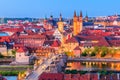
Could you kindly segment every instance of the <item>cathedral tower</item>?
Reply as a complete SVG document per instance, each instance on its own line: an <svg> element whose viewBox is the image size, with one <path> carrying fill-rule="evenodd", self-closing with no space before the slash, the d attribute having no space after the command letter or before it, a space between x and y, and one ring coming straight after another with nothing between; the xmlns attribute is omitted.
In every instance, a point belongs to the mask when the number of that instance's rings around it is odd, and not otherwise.
<svg viewBox="0 0 120 80"><path fill-rule="evenodd" d="M62 20L62 15L60 14L59 22L57 23L58 27L58 30L61 32L65 31L64 30L64 24Z"/></svg>
<svg viewBox="0 0 120 80"><path fill-rule="evenodd" d="M74 11L73 24L73 34L74 36L77 35L77 24L78 18L76 14L76 11Z"/></svg>
<svg viewBox="0 0 120 80"><path fill-rule="evenodd" d="M76 11L74 12L73 25L73 35L75 36L79 34L82 30L83 21L82 16L82 12L80 12L80 16L79 17L76 15Z"/></svg>
<svg viewBox="0 0 120 80"><path fill-rule="evenodd" d="M80 12L79 23L80 24L79 27L80 28L79 31L80 29L79 33L82 31L83 27L83 20L82 11Z"/></svg>

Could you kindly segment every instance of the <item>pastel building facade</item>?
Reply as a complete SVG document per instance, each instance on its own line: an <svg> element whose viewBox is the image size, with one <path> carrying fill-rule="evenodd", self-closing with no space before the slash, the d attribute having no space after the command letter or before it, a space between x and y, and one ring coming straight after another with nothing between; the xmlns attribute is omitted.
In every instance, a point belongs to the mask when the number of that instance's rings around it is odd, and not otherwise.
<svg viewBox="0 0 120 80"><path fill-rule="evenodd" d="M16 62L18 63L29 64L29 60L30 56L28 56L28 51L26 49L22 48L21 48L17 50L16 55Z"/></svg>

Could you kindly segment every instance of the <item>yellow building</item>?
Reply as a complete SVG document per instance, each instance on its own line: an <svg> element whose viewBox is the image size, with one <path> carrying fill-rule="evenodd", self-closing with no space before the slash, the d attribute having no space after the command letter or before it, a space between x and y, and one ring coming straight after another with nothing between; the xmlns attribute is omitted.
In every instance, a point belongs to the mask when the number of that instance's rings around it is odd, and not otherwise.
<svg viewBox="0 0 120 80"><path fill-rule="evenodd" d="M76 15L76 11L74 12L73 25L73 35L75 36L79 34L82 30L83 22L82 16L82 12L80 12L80 16L79 17Z"/></svg>
<svg viewBox="0 0 120 80"><path fill-rule="evenodd" d="M79 46L79 44L77 40L73 37L67 40L66 41L64 44L64 51L67 52L73 52L74 49L78 46Z"/></svg>
<svg viewBox="0 0 120 80"><path fill-rule="evenodd" d="M57 23L58 27L58 30L61 32L65 31L64 30L64 22L62 20L62 15L60 14L59 22Z"/></svg>

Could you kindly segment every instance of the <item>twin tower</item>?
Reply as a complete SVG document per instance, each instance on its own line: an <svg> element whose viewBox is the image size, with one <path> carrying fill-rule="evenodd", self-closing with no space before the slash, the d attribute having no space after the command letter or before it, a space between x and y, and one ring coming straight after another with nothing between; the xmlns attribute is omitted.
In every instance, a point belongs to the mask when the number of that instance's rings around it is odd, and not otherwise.
<svg viewBox="0 0 120 80"><path fill-rule="evenodd" d="M83 26L83 23L82 12L80 12L80 16L78 16L76 15L76 11L74 12L73 23L73 35L75 36L79 34L82 30Z"/></svg>
<svg viewBox="0 0 120 80"><path fill-rule="evenodd" d="M78 16L76 15L76 11L74 12L73 23L73 35L75 36L79 34L82 30L83 26L83 23L82 12L80 12L80 16ZM58 30L61 32L65 31L64 30L64 23L62 21L62 15L60 14L59 22L57 23L58 25Z"/></svg>

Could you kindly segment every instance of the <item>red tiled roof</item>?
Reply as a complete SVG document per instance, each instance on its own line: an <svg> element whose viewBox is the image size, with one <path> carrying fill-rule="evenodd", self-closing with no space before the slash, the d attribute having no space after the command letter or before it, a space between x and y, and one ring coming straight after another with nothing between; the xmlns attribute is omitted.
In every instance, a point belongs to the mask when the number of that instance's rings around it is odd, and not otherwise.
<svg viewBox="0 0 120 80"><path fill-rule="evenodd" d="M59 47L60 45L61 44L57 41L59 40L54 40L52 46L53 47Z"/></svg>
<svg viewBox="0 0 120 80"><path fill-rule="evenodd" d="M4 28L6 29L2 29L2 31L14 32L22 31L24 29L22 28Z"/></svg>
<svg viewBox="0 0 120 80"><path fill-rule="evenodd" d="M47 31L43 34L49 35L53 35L55 31Z"/></svg>
<svg viewBox="0 0 120 80"><path fill-rule="evenodd" d="M78 43L78 41L73 37L67 40L66 39L66 43Z"/></svg>
<svg viewBox="0 0 120 80"><path fill-rule="evenodd" d="M45 35L41 35L38 34L34 35L22 35L17 38L46 38L46 36Z"/></svg>
<svg viewBox="0 0 120 80"><path fill-rule="evenodd" d="M14 44L14 47L24 47L24 45L22 44Z"/></svg>
<svg viewBox="0 0 120 80"><path fill-rule="evenodd" d="M4 41L10 42L10 37L8 36L4 36L0 37L0 42L6 42Z"/></svg>
<svg viewBox="0 0 120 80"><path fill-rule="evenodd" d="M105 38L106 37L100 36L80 36L79 34L78 38L79 37L81 41L98 41L98 43L89 43L93 45L91 46L105 46L109 47L110 45ZM79 45L85 45L85 43L82 44L82 43Z"/></svg>
<svg viewBox="0 0 120 80"><path fill-rule="evenodd" d="M74 47L74 50L81 50L79 46L78 45L75 49Z"/></svg>
<svg viewBox="0 0 120 80"><path fill-rule="evenodd" d="M26 52L28 50L26 49L21 47L21 48L18 49L17 52Z"/></svg>
<svg viewBox="0 0 120 80"><path fill-rule="evenodd" d="M62 73L42 73L39 78L38 80L44 80L42 79L47 80L56 80L54 79L59 80L63 80L64 76Z"/></svg>

